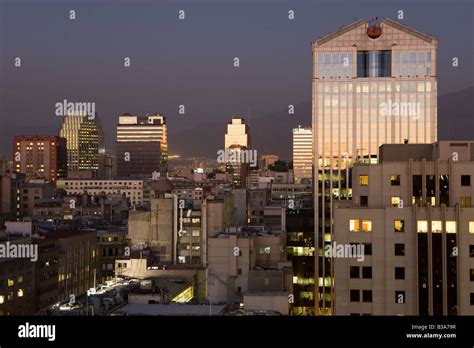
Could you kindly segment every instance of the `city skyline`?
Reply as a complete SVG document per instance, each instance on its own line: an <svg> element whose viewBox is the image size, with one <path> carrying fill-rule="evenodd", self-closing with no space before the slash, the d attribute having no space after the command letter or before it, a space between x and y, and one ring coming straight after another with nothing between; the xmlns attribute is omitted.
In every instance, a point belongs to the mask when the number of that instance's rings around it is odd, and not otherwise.
<svg viewBox="0 0 474 348"><path fill-rule="evenodd" d="M61 121L54 113L54 105L65 100L94 102L104 128L107 150L114 150L115 133L111 126L116 124L118 116L126 112L144 115L158 111L167 116L170 132L169 153L187 156L212 156L219 147L219 140L216 132L224 128L228 118L234 115L243 115L251 126L272 118L291 123L292 129L300 124L310 125L310 82L307 77L311 70L311 61L307 47L314 38L323 36L334 28L352 22L354 18L387 17L436 37L443 43L439 50L439 96L472 87L473 68L472 63L473 41L469 23L471 4L461 1L446 12L442 2L431 4L429 21L423 16L424 8L422 3L396 6L390 2L382 4L365 1L372 5L370 14L354 5L347 5L349 15L331 16L338 6L325 4L323 8L328 15L313 22L307 14L319 12L315 4L285 3L266 8L265 2L239 5L227 4L236 11L231 17L228 9L211 2L196 7L184 2L187 17L181 22L178 17L179 5L165 4L161 5L140 3L133 8L134 13L145 17L157 11L169 28L163 35L142 23L132 28L121 26L127 2L114 7L113 15L104 16L111 27L97 39L91 39L87 33L95 28L104 8L88 4L67 3L78 7L75 21L67 22L67 5L49 5L32 12L33 7L23 7L4 0L1 5L9 16L1 21L12 33L11 39L4 41L2 67L10 88L3 91L2 113L10 115L4 125L5 134L54 134ZM21 14L28 17L27 23L41 25L48 17L55 16L59 21L49 21L50 31L47 38L40 35L34 45L25 46L30 40L24 28L11 21ZM196 45L188 40L190 30L210 36L204 43L207 54L187 59L182 49ZM254 145L261 153L270 152L270 140L264 136L262 127L251 127ZM250 24L236 29L226 25L219 34L212 34L212 24L219 25L224 19L237 20L245 14ZM67 43L53 32L54 25L74 24ZM159 54L153 46L131 41L132 35L140 35L166 50L166 54ZM457 109L450 102L440 117L444 121L456 115ZM62 48L52 56L41 48L54 41ZM291 133L279 128L275 130L284 140L286 147L291 147ZM109 39L112 50L103 54L97 40ZM431 24L435 22L456 21L456 32L449 26L438 26ZM449 38L461 31L467 44L463 45ZM0 144L1 153L10 153L11 142L3 140ZM209 140L203 144L193 133L197 127ZM91 46L90 50L74 56L76 45ZM38 82L48 79L48 84L40 93L42 98L38 99ZM280 157L289 159L291 155L282 145L278 150ZM259 24L263 19L274 29L270 35ZM467 138L468 134L461 128L456 128L460 138ZM295 20L288 20L288 9L295 10ZM21 68L14 66L14 57L22 58ZM125 68L122 62L125 57L130 57L130 68ZM274 56L276 47L285 50L285 55ZM397 20L399 6L404 12L404 20ZM459 58L459 66L455 69L451 63L453 57ZM288 105L295 105L295 114L288 114ZM94 85L91 74L103 77ZM212 12L211 21L204 25L200 18L208 18ZM234 67L234 57L240 58L240 67ZM68 86L62 85L69 79L78 82ZM38 67L55 66L55 72ZM203 87L215 97L200 92ZM171 41L175 38L181 40L181 45ZM33 110L28 110L29 105L37 105ZM184 114L180 113L180 105L184 106ZM144 86L140 93L135 93L140 86ZM94 60L88 52L94 52Z"/></svg>
<svg viewBox="0 0 474 348"><path fill-rule="evenodd" d="M41 7L32 0L0 0L0 113L3 117L0 146L0 319L7 323L5 343L44 339L49 341L140 342L135 333L153 322L169 337L178 317L189 332L175 342L224 341L222 321L246 332L257 327L274 335L258 335L256 343L273 344L282 334L291 343L317 342L309 332L316 326L324 332L319 343L356 343L358 333L366 341L465 343L474 315L474 4L466 0L407 0L307 1L301 0L203 0L199 5L189 0L45 0ZM99 337L66 333L71 326L90 332L102 328ZM200 323L208 319L214 330L203 336ZM235 334L230 343L247 343L248 335ZM330 335L326 322L344 334ZM106 319L113 316L124 317L117 322Z"/></svg>

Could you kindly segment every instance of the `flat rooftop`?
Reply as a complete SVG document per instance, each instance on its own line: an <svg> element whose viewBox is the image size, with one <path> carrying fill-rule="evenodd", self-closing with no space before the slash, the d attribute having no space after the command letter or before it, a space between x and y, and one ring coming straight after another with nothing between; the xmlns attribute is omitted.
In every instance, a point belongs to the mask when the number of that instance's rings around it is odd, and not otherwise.
<svg viewBox="0 0 474 348"><path fill-rule="evenodd" d="M209 316L211 310L213 316L220 315L226 305L203 305L181 304L173 303L168 305L162 304L128 304L122 307L117 311L121 312L125 312L129 315L139 315L162 316Z"/></svg>

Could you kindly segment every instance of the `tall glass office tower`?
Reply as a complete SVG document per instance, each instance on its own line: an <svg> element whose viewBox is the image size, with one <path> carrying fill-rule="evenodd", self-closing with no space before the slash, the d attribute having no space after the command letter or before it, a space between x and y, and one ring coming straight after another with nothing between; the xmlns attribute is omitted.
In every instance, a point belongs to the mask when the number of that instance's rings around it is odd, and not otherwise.
<svg viewBox="0 0 474 348"><path fill-rule="evenodd" d="M333 229L332 202L336 200L351 199L350 168L353 162L377 163L379 145L387 143L432 143L437 141L437 80L436 57L438 44L437 39L385 18L381 23L359 20L317 40L312 43L313 62L312 91L312 122L314 149L315 186L315 221L315 240L319 241L316 248L315 267L317 275L315 305L318 314L333 314L333 284L331 259L324 257L324 245L331 242Z"/></svg>
<svg viewBox="0 0 474 348"><path fill-rule="evenodd" d="M64 118L59 133L59 135L67 140L67 162L68 176L77 175L81 172L89 172L91 176L96 177L101 175L102 165L102 157L105 153L103 132L97 113L92 120L87 116L71 114Z"/></svg>
<svg viewBox="0 0 474 348"><path fill-rule="evenodd" d="M154 171L160 172L162 168L166 173L168 153L167 130L166 118L162 115L158 113L154 115L140 116L133 116L129 114L125 114L119 117L119 121L117 125L117 140L116 147L117 169L117 176L124 177L136 175L141 175L150 177Z"/></svg>
<svg viewBox="0 0 474 348"><path fill-rule="evenodd" d="M241 151L246 150L250 150L251 143L249 132L249 128L244 119L239 117L232 117L231 121L227 125L227 131L225 135L224 142L225 151L229 154L226 163L226 170L231 176L234 187L245 187L245 181L248 171L248 163L241 163ZM231 160L233 155L240 160L235 161Z"/></svg>
<svg viewBox="0 0 474 348"><path fill-rule="evenodd" d="M293 163L294 179L295 183L300 183L302 179L308 178L312 178L312 166L313 162L312 143L313 143L312 128L299 127L293 129Z"/></svg>

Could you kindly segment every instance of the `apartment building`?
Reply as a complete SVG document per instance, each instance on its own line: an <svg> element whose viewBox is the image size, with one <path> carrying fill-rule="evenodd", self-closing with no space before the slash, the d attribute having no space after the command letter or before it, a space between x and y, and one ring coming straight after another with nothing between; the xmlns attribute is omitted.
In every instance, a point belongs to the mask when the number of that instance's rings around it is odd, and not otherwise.
<svg viewBox="0 0 474 348"><path fill-rule="evenodd" d="M334 252L330 257L334 265L334 275L335 315L474 315L474 205L474 141L442 141L432 144L420 144L384 145L380 147L380 164L355 164L352 172L353 190L352 203L335 203L334 218L335 223L332 242L326 242L325 247L339 245L364 245L363 257Z"/></svg>

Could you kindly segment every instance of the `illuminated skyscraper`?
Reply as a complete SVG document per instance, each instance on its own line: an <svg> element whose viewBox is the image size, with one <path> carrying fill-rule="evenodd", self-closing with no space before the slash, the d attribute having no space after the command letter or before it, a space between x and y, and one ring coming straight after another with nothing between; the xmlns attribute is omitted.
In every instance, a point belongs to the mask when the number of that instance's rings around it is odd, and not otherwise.
<svg viewBox="0 0 474 348"><path fill-rule="evenodd" d="M248 126L245 122L245 119L237 117L233 117L231 121L227 126L227 132L225 136L226 167L226 171L231 174L234 187L238 187L245 185L245 181L248 171L248 163L243 163L243 159L245 158L243 151L250 150L250 138Z"/></svg>
<svg viewBox="0 0 474 348"><path fill-rule="evenodd" d="M13 142L13 163L14 171L18 173L24 173L27 179L36 178L43 178L52 182L65 177L67 173L67 158L66 139L56 136L15 136Z"/></svg>
<svg viewBox="0 0 474 348"><path fill-rule="evenodd" d="M321 314L330 314L334 304L331 261L318 251L331 241L333 232L333 216L331 207L334 200L349 199L352 195L349 180L349 169L353 162L377 163L379 146L385 143L432 143L437 141L437 79L436 56L438 44L437 39L385 18L381 24L359 20L317 40L312 43L313 59L312 125L315 156L314 160L315 174L315 216L315 239L317 243L316 255L320 255L316 265L318 293L314 300Z"/></svg>
<svg viewBox="0 0 474 348"><path fill-rule="evenodd" d="M101 157L105 152L103 134L102 128L97 115L93 119L87 116L75 115L69 115L64 118L60 131L60 136L67 139L67 156L68 176L75 175L81 175L86 174L86 176L90 175L97 178L101 173L101 166L102 162Z"/></svg>
<svg viewBox="0 0 474 348"><path fill-rule="evenodd" d="M245 119L237 117L233 117L231 121L227 126L227 132L225 135L225 148L229 148L233 145L238 145L242 147L250 148L250 138L248 126L245 122Z"/></svg>
<svg viewBox="0 0 474 348"><path fill-rule="evenodd" d="M132 116L127 113L119 117L119 122L117 126L117 142L116 146L117 170L117 175L121 176L142 175L150 177L154 171L160 172L161 166L166 166L168 153L167 132L166 118L160 114L145 116Z"/></svg>
<svg viewBox="0 0 474 348"><path fill-rule="evenodd" d="M305 128L299 127L293 129L293 163L294 179L295 183L300 183L301 179L306 178L312 178L312 165L313 161L312 142L312 132L311 128Z"/></svg>

